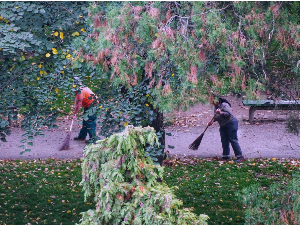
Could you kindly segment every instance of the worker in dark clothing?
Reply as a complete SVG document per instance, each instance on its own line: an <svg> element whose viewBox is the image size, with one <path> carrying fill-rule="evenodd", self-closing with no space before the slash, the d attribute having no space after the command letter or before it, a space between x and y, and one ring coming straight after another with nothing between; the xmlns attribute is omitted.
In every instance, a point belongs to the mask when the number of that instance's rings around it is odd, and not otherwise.
<svg viewBox="0 0 300 225"><path fill-rule="evenodd" d="M244 155L243 157L242 151L238 142L237 132L238 130L238 121L235 117L232 112L231 105L226 99L222 98L217 98L211 97L211 102L214 106L214 111L216 115L213 120L208 123L209 126L213 124L214 120L218 122L220 126L220 133L223 151L223 155L222 159L225 160L230 160L230 143L232 147L236 158L235 162L240 162L244 160Z"/></svg>

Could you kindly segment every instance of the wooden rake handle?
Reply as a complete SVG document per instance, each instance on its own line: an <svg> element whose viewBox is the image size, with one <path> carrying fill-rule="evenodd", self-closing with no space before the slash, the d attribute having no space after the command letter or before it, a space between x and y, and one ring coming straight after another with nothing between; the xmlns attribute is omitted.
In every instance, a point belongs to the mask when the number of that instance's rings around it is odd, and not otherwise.
<svg viewBox="0 0 300 225"><path fill-rule="evenodd" d="M209 126L208 123L204 131L203 132L204 134L205 132ZM213 117L210 121L211 123L212 119L213 121L216 115L215 113Z"/></svg>

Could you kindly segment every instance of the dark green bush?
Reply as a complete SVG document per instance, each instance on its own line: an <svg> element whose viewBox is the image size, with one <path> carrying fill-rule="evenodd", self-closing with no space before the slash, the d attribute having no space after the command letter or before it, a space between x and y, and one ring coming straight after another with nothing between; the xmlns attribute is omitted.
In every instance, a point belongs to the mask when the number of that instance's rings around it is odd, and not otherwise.
<svg viewBox="0 0 300 225"><path fill-rule="evenodd" d="M242 190L242 195L238 194L240 199L246 207L245 214L245 224L254 225L261 225L259 224L268 225L277 225L300 224L300 174L296 174L292 180L286 183L285 182L272 184L269 188L264 187L260 187L256 185L251 186Z"/></svg>

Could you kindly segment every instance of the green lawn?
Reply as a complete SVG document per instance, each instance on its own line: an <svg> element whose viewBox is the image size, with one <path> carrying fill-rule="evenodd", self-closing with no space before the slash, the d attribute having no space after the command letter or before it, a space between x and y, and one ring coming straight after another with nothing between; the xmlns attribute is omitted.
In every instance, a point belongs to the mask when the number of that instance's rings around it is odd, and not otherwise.
<svg viewBox="0 0 300 225"><path fill-rule="evenodd" d="M79 185L81 178L81 166L79 160L57 161L51 159L38 161L33 160L29 161L0 161L0 224L11 224L18 225L31 223L32 224L63 224L73 224L80 221L80 212L86 211L92 207L90 202L84 204L82 189Z"/></svg>
<svg viewBox="0 0 300 225"><path fill-rule="evenodd" d="M81 171L80 160L73 160L61 161L49 159L47 160L0 160L0 224L73 224L80 221L80 213L94 207L91 200L86 204L83 200L83 193L79 184L81 180ZM237 193L252 184L259 184L266 188L274 182L286 182L291 179L291 174L299 169L299 162L293 163L288 161L266 160L260 160L246 161L240 164L235 164L231 162L224 163L216 160L202 159L204 160L197 160L197 165L185 165L181 162L176 161L172 167L165 167L165 180L170 187L175 186L179 187L175 192L178 198L183 200L185 207L193 207L196 214L204 213L210 216L209 224L243 224L244 220L244 207L238 200Z"/></svg>
<svg viewBox="0 0 300 225"><path fill-rule="evenodd" d="M184 207L194 207L194 213L198 214L202 213L206 214L210 217L209 224L244 224L245 220L244 216L244 207L238 199L237 194L244 188L248 187L253 184L257 184L267 189L272 183L276 182L285 184L290 179L293 172L299 170L299 162L279 161L275 159L268 160L258 159L249 161L245 161L239 164L208 159L198 160L196 165L185 165L180 162L170 167L165 167L165 180L169 186L178 186L178 190L175 191L176 196L184 201Z"/></svg>

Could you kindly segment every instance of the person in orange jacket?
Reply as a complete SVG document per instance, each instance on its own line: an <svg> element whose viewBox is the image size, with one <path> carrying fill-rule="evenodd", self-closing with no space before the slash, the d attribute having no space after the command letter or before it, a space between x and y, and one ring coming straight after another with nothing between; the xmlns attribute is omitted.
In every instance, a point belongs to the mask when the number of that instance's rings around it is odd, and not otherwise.
<svg viewBox="0 0 300 225"><path fill-rule="evenodd" d="M80 87L80 90L75 91L75 95L74 112L73 119L76 119L76 115L79 111L82 106L84 109L84 115L86 112L92 104L97 98L97 96L93 93L91 89L87 87ZM83 120L82 128L81 129L78 136L73 139L76 140L85 140L87 136L88 133L89 135L89 140L86 140L86 143L95 143L97 139L96 130L96 121L97 117L94 115L89 115L87 120ZM79 78L75 76L74 80L74 84L76 85L81 84Z"/></svg>

